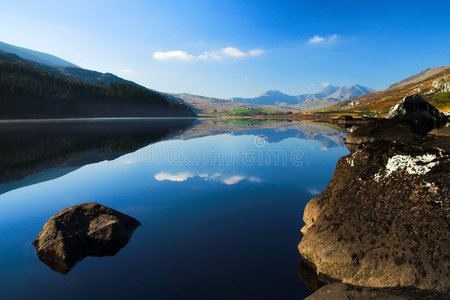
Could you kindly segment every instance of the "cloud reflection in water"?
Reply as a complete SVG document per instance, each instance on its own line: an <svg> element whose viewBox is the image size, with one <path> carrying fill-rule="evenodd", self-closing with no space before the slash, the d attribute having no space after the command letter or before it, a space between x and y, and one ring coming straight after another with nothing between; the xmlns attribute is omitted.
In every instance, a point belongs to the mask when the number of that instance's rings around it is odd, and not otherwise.
<svg viewBox="0 0 450 300"><path fill-rule="evenodd" d="M234 175L228 176L220 173L208 174L206 173L194 174L190 172L180 172L173 174L166 172L160 172L156 174L155 173L154 178L158 181L166 181L179 182L183 182L191 178L197 177L201 178L206 181L214 181L223 183L227 185L233 185L238 183L244 180L247 180L251 182L258 183L262 182L262 178L255 176Z"/></svg>

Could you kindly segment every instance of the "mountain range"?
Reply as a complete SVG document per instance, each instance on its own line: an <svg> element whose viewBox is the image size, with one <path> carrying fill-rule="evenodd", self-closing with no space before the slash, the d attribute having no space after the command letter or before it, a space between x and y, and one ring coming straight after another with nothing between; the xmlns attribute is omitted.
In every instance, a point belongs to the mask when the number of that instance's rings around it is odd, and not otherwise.
<svg viewBox="0 0 450 300"><path fill-rule="evenodd" d="M318 92L306 94L302 94L295 96L291 96L283 93L277 90L270 90L254 98L232 98L231 101L236 102L257 104L262 105L278 105L282 106L299 104L307 100L332 100L339 101L352 99L369 93L376 92L373 89L356 84L356 85L349 87L344 86L340 87L329 85L327 84Z"/></svg>
<svg viewBox="0 0 450 300"><path fill-rule="evenodd" d="M295 96L288 95L277 90L270 90L254 98L246 98L236 97L228 99L224 99L194 95L186 93L178 94L171 94L177 98L182 99L184 103L199 113L210 113L214 111L237 109L258 109L283 112L292 111L290 112L311 111L321 109L335 105L340 102L374 92L373 89L356 84L356 85L349 87L344 86L340 87L327 84L318 92L302 94Z"/></svg>

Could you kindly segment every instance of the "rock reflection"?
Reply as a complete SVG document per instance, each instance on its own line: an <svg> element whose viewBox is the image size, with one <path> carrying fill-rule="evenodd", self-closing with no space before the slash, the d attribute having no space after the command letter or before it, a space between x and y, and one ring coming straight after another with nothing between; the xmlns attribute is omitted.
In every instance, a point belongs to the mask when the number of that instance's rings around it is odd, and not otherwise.
<svg viewBox="0 0 450 300"><path fill-rule="evenodd" d="M302 260L299 266L298 271L298 275L299 277L310 291L313 293L328 283L320 279L314 267L306 261Z"/></svg>

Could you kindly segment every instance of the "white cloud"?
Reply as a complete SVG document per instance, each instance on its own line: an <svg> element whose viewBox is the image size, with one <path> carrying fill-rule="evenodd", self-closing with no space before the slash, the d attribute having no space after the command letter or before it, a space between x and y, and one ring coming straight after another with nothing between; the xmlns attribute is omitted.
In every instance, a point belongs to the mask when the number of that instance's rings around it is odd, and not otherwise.
<svg viewBox="0 0 450 300"><path fill-rule="evenodd" d="M312 44L316 43L320 43L326 40L324 39L326 38L321 37L317 35L313 37L314 38L309 39L309 43L313 43Z"/></svg>
<svg viewBox="0 0 450 300"><path fill-rule="evenodd" d="M232 47L226 47L221 50L221 52L223 56L236 57L243 57L247 56L247 54L236 48Z"/></svg>
<svg viewBox="0 0 450 300"><path fill-rule="evenodd" d="M123 70L119 70L123 73L129 74L133 72L132 70L128 69L121 69Z"/></svg>
<svg viewBox="0 0 450 300"><path fill-rule="evenodd" d="M244 52L237 48L233 47L226 47L221 49L212 51L205 51L201 54L197 56L189 54L182 50L168 51L166 52L158 51L153 54L153 57L158 60L164 61L165 60L172 60L187 61L195 59L206 60L221 60L227 58L244 58L250 56L258 56L264 53L264 50L260 49L253 49L248 52Z"/></svg>
<svg viewBox="0 0 450 300"><path fill-rule="evenodd" d="M324 82L320 84L322 85L321 86L324 88L329 86L331 84L328 82Z"/></svg>
<svg viewBox="0 0 450 300"><path fill-rule="evenodd" d="M158 60L164 61L174 59L174 60L187 61L194 59L194 56L186 53L185 51L179 50L175 50L173 51L169 51L165 52L159 51L153 53L153 57Z"/></svg>
<svg viewBox="0 0 450 300"><path fill-rule="evenodd" d="M260 49L253 49L246 53L237 48L233 47L227 47L216 51L212 51L208 52L209 51L202 52L204 53L200 55L197 57L204 60L208 59L221 60L225 58L242 58L250 56L256 56L260 55L264 53L264 50Z"/></svg>
<svg viewBox="0 0 450 300"><path fill-rule="evenodd" d="M329 43L337 39L338 35L336 34L330 36L324 37L317 35L313 36L315 37L309 39L309 43L312 44L322 44Z"/></svg>
<svg viewBox="0 0 450 300"><path fill-rule="evenodd" d="M208 59L212 59L219 60L223 58L219 53L218 51L208 52L206 51L202 53L204 54L199 55L198 58L204 60Z"/></svg>
<svg viewBox="0 0 450 300"><path fill-rule="evenodd" d="M246 81L250 78L246 77L245 77L241 80L244 81Z"/></svg>
<svg viewBox="0 0 450 300"><path fill-rule="evenodd" d="M234 175L236 176L232 176L224 178L222 180L223 183L228 185L232 185L238 183L244 179L246 178L244 176Z"/></svg>
<svg viewBox="0 0 450 300"><path fill-rule="evenodd" d="M158 181L164 181L166 180L176 182L181 182L186 181L186 180L195 176L194 174L187 172L181 172L176 174L172 174L164 172L161 172L157 174L153 177Z"/></svg>
<svg viewBox="0 0 450 300"><path fill-rule="evenodd" d="M258 56L264 53L265 51L261 49L256 49L249 51L248 55L249 54L251 56Z"/></svg>

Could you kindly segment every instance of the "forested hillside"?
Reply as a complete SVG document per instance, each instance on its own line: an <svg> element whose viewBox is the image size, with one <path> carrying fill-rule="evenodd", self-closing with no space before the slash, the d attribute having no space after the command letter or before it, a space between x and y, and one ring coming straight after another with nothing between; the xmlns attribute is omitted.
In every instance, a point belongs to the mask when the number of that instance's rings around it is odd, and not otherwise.
<svg viewBox="0 0 450 300"><path fill-rule="evenodd" d="M170 101L163 95L130 83L121 83L113 82L108 85L101 81L94 84L83 81L70 79L44 71L49 67L22 60L15 55L3 52L0 56L0 118L54 117L107 117L122 116L126 117L149 116L194 116L193 112L183 104ZM42 67L37 69L36 65Z"/></svg>

